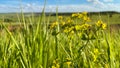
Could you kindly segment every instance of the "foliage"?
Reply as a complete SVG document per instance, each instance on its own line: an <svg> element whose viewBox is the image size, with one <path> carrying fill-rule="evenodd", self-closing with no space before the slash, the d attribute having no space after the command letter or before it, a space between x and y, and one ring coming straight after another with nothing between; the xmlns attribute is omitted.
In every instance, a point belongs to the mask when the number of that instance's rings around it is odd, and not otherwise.
<svg viewBox="0 0 120 68"><path fill-rule="evenodd" d="M104 30L105 28L106 30L106 24L101 20L100 20L93 22L95 24L91 24L92 20L89 18L87 13L86 12L73 14L69 17L60 16L56 16L56 21L52 23L50 21L51 16L46 17L45 13L43 12L41 16L36 20L35 21L34 16L27 18L30 20L26 21L24 15L22 15L22 26L23 26L21 31L18 30L14 32L12 32L9 30L5 24L1 22L3 29L0 34L0 44L0 68L103 68L119 68L120 64L119 65L120 59L120 48L120 43L119 42L120 38L119 33L109 34L111 33ZM18 20L21 21L19 18L18 16Z"/></svg>

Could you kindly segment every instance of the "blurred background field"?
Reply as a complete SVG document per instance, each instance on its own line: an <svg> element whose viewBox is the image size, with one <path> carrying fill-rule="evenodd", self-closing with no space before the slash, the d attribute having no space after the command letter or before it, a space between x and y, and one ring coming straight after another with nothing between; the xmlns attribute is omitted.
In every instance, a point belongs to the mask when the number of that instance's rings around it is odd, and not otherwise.
<svg viewBox="0 0 120 68"><path fill-rule="evenodd" d="M111 24L120 24L120 13L116 12L111 12L113 11L109 12L111 11L107 12L108 11L104 12L89 12L88 15L92 21L92 22L90 23L95 22L100 19L107 23L109 22ZM1 22L4 18L4 22L7 23L16 23L17 25L18 21L18 15L22 21L22 18L21 13L0 13L0 20ZM38 20L39 16L41 16L41 13L24 13L24 16L26 20L24 21L27 21L30 17L34 17L35 20ZM45 14L47 19L49 15L50 17L49 19L51 22L56 20L56 13L47 13ZM58 13L59 16L63 16L67 18L69 15L70 17L72 13Z"/></svg>
<svg viewBox="0 0 120 68"><path fill-rule="evenodd" d="M120 26L119 23L120 25L120 13L118 12L110 11L106 12L108 11L104 12L88 12L88 16L89 16L91 20L92 21L88 23L93 24L99 20L101 20L107 24L111 24L110 25L111 28L109 29L115 30L119 30ZM8 26L13 26L23 24L23 18L21 14L22 13L0 13L0 22L4 22L4 24L6 24ZM43 13L24 13L25 22L29 24L30 23L36 24L42 14ZM46 20L42 20L42 22L47 23L48 22L48 18L50 23L55 22L56 18L56 13L45 13ZM64 16L62 17L66 18L72 15L72 13L58 13L58 16ZM80 23L80 22L79 18L77 22ZM34 22L33 20L34 17ZM1 28L2 30L2 27Z"/></svg>

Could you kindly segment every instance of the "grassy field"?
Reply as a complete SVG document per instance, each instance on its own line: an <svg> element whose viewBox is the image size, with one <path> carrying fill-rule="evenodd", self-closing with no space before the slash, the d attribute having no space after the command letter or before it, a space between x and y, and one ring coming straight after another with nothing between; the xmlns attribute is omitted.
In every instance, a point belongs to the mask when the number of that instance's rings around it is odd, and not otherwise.
<svg viewBox="0 0 120 68"><path fill-rule="evenodd" d="M120 16L120 13L116 12L111 12L113 11L109 12L105 11L107 12L89 12L88 15L92 21L93 22L95 22L100 19L105 22L108 23L109 22L111 24L120 24L120 18L119 20ZM21 13L1 13L0 16L0 21L1 21L4 19L2 18L7 19L9 20L7 21L8 20L4 21L7 23L11 22L12 23L18 23L19 22L18 17L19 15L19 17L22 21L22 17ZM36 22L39 18L40 15L41 17L41 13L24 13L25 21L29 22L30 20L29 19L33 17L34 17L34 18ZM47 20L49 16L49 21L51 22L56 20L56 13L46 13L46 18ZM60 15L61 17L61 15L65 17L67 17L71 16L72 13L58 13L58 15Z"/></svg>
<svg viewBox="0 0 120 68"><path fill-rule="evenodd" d="M120 66L120 44L119 40L120 40L119 32L111 33L109 29L106 28L108 28L110 24L118 24L120 23L119 14L116 13L112 15L112 17L108 14L99 14L101 13L93 14L89 14L83 13L70 15L66 15L60 16L59 15L53 16L49 15L47 16L46 17L44 13L39 16L35 16L33 15L29 17L26 17L26 15L19 15L15 17L13 16L15 19L12 23L11 22L3 22L6 17L10 18L8 14L7 16L2 15L1 18L0 46L0 68L119 68Z"/></svg>

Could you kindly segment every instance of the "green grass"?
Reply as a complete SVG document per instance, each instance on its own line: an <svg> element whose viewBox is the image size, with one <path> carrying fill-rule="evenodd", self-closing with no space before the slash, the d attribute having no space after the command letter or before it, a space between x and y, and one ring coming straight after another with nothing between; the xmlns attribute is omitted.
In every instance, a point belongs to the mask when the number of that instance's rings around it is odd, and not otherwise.
<svg viewBox="0 0 120 68"><path fill-rule="evenodd" d="M108 15L106 11L106 14L98 14L90 15L91 19L94 21L99 20L101 18L103 21L107 23L109 21L110 24L120 24L120 22L119 17L120 19L120 14L114 13L116 14L111 15L113 16L111 18L109 12Z"/></svg>
<svg viewBox="0 0 120 68"><path fill-rule="evenodd" d="M0 68L51 68L54 66L62 68L106 68L119 68L120 66L120 41L119 43L120 38L119 33L115 33L111 34L109 32L101 31L97 33L97 38L93 40L82 40L78 35L74 34L71 36L74 38L69 38L67 34L62 33L58 35L52 35L51 32L48 27L50 26L48 24L52 21L56 20L56 16L48 16L46 17L43 12L42 16L36 18L32 17L27 18L28 21L25 21L24 14L22 18L23 22L23 27L22 31L9 32L11 31L6 27L10 25L3 22L1 22L1 26L4 28L0 33ZM109 17L106 15L100 15L102 20L108 22L108 21L114 23L119 23L119 19L117 19L118 15L113 15L112 19L106 17ZM92 18L93 22L97 21L99 19L99 15L93 15ZM30 29L29 27L30 26L26 24L30 23L32 25ZM71 65L67 64L67 62L71 62ZM11 25L17 25L12 23ZM59 31L59 29L58 29L55 31ZM33 24L38 24L36 25Z"/></svg>

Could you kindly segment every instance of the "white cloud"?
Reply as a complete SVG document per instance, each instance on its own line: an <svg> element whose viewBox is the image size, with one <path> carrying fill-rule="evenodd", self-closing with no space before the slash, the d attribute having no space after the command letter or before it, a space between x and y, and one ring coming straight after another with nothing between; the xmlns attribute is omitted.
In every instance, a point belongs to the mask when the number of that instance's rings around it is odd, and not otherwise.
<svg viewBox="0 0 120 68"><path fill-rule="evenodd" d="M102 1L98 0L86 0L89 2L94 4L94 5L103 7L104 6L105 8L105 5Z"/></svg>
<svg viewBox="0 0 120 68"><path fill-rule="evenodd" d="M77 5L59 5L58 10L60 12L79 12L86 11L90 12L99 11L120 11L120 6L119 8L120 4L108 3L106 4L104 5L106 6L102 6L93 4L94 5L89 4ZM46 6L47 10L45 11L50 11L50 10L54 12L55 12L57 7L54 5L53 5Z"/></svg>
<svg viewBox="0 0 120 68"><path fill-rule="evenodd" d="M90 12L99 11L106 11L104 10L108 8L107 7L99 8L94 5L62 5L58 7L58 10L60 12L79 12L86 11ZM51 6L46 6L46 11L48 12L53 11L51 12L56 12L56 8L57 8L55 5L49 5Z"/></svg>
<svg viewBox="0 0 120 68"><path fill-rule="evenodd" d="M102 0L105 2L113 2L113 0Z"/></svg>

